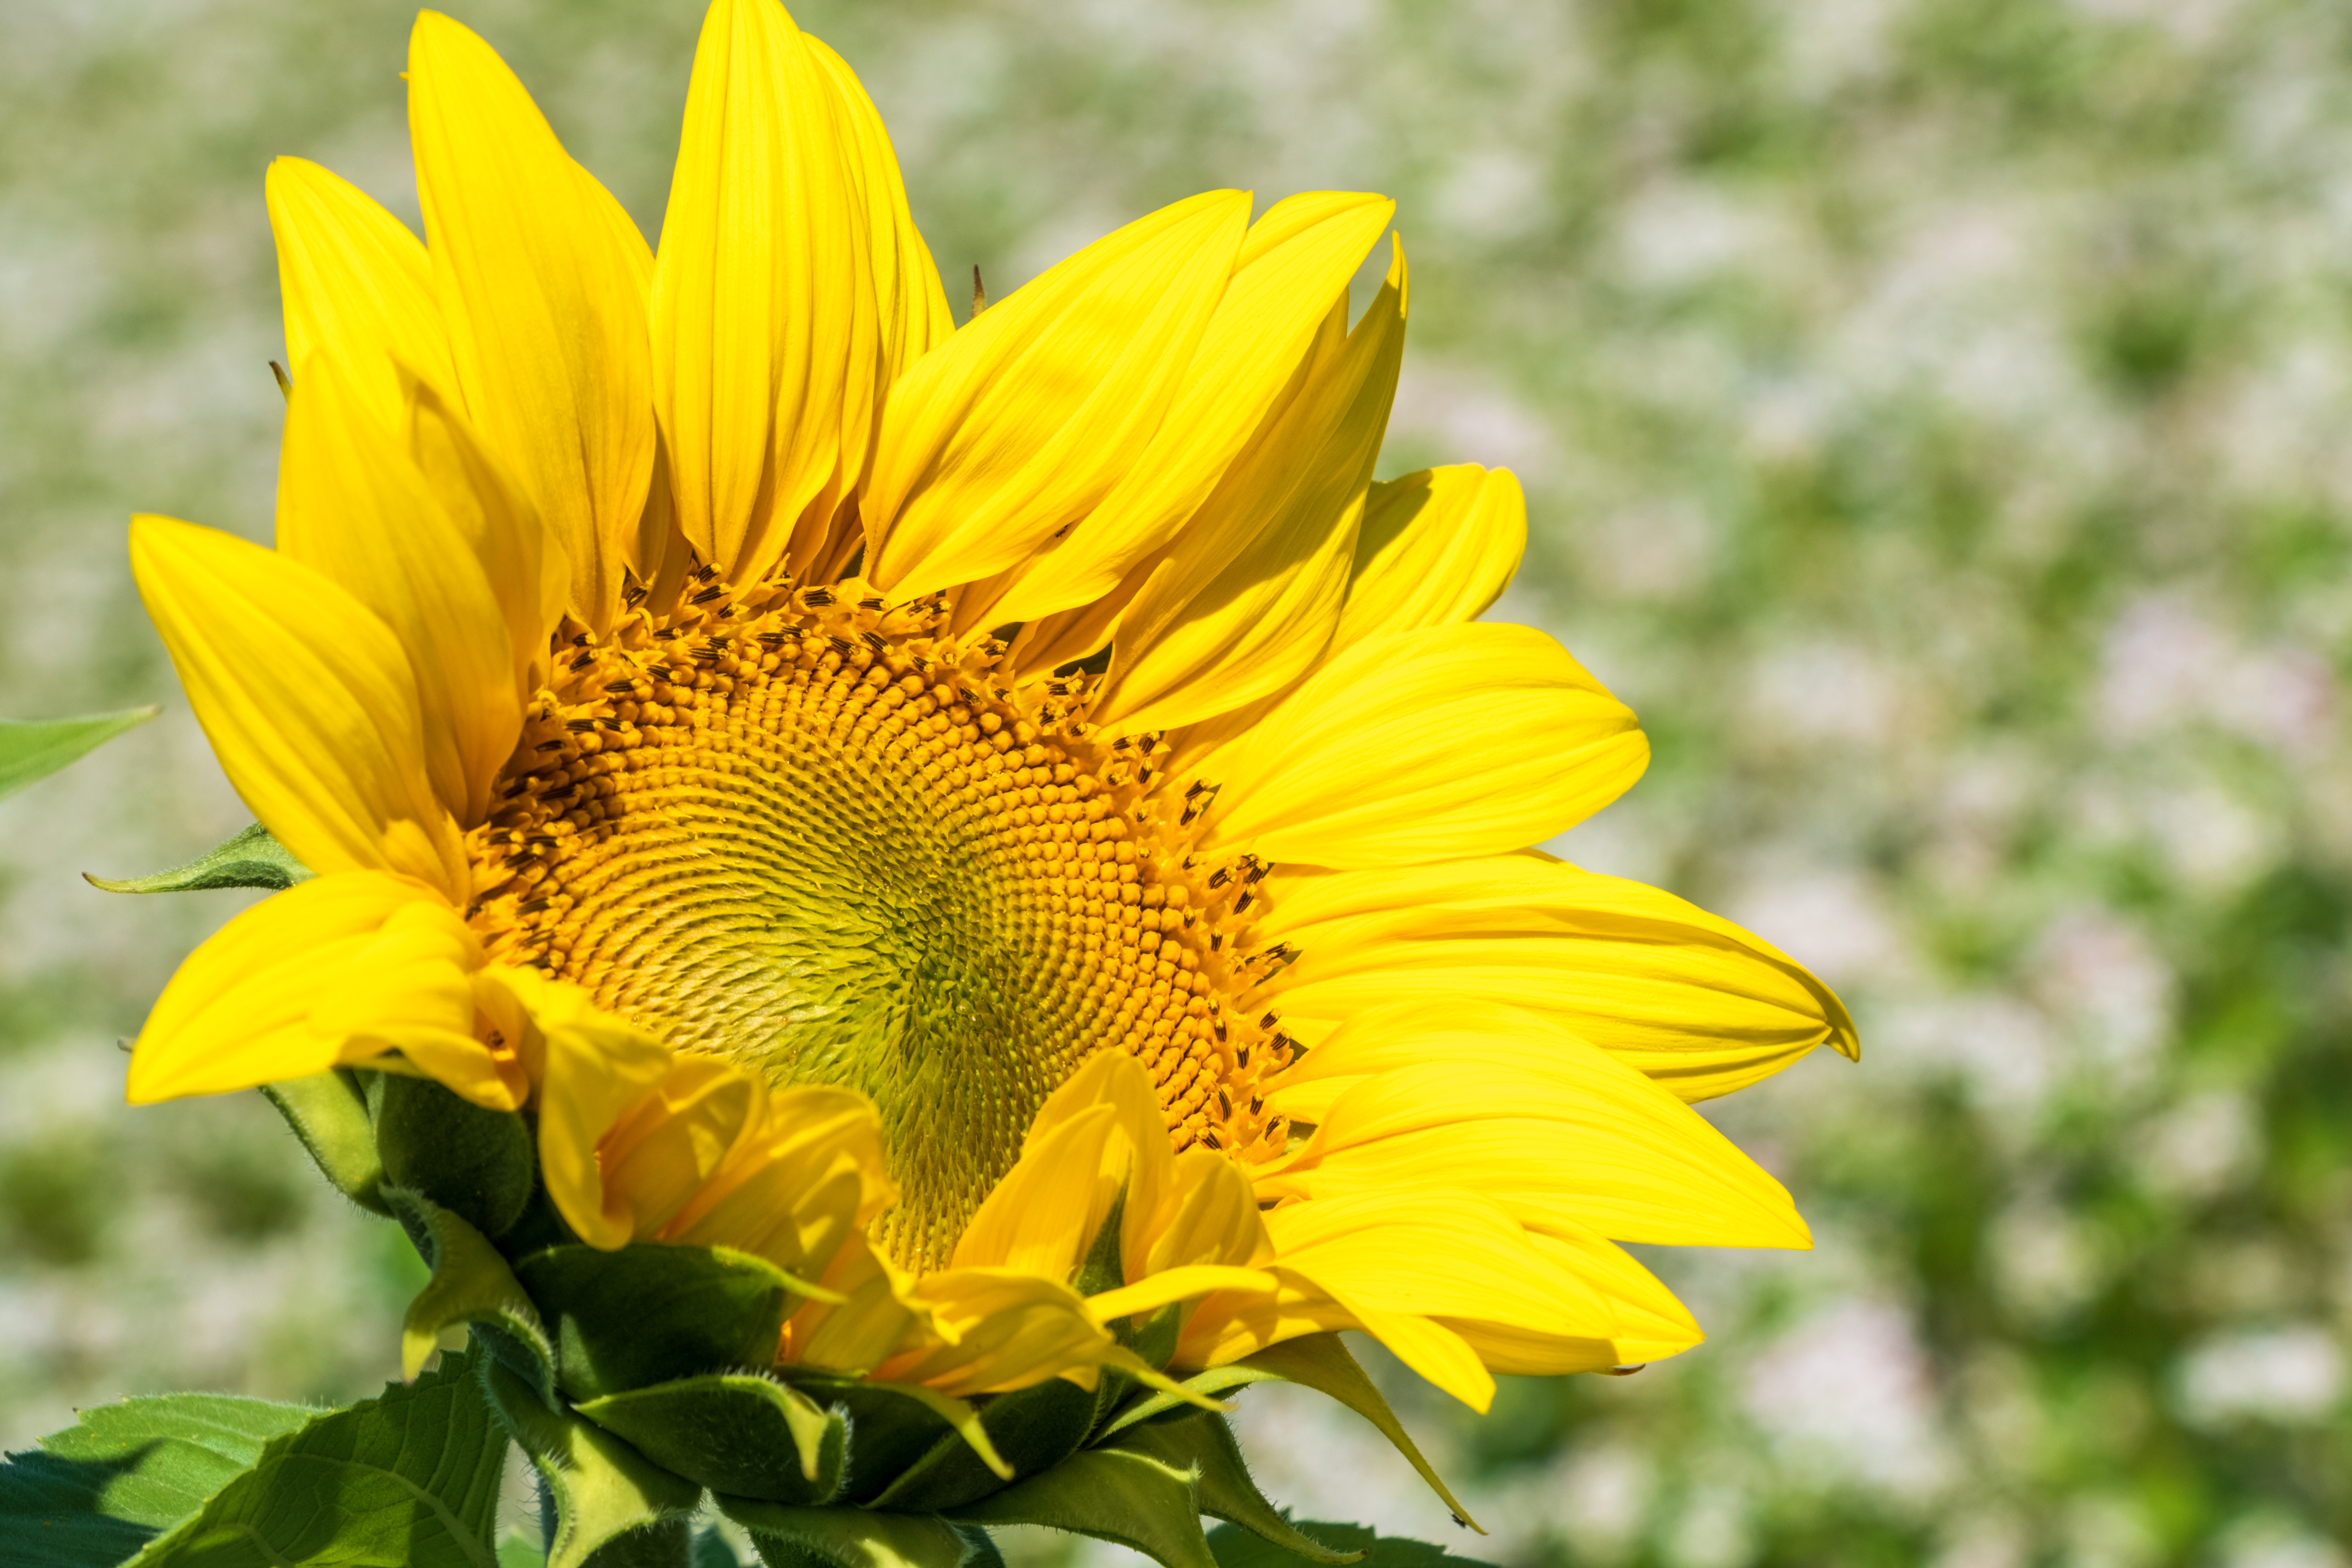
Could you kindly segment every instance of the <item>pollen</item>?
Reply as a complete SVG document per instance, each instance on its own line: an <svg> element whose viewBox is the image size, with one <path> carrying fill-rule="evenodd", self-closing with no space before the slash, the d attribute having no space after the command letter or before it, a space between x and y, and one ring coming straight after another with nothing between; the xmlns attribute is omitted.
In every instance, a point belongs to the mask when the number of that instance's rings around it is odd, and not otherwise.
<svg viewBox="0 0 2352 1568"><path fill-rule="evenodd" d="M1205 1145L1248 1163L1280 1152L1288 1131L1263 1110L1255 1085L1291 1054L1274 1014L1244 1015L1235 1004L1288 956L1251 942L1257 861L1192 853L1199 799L1162 786L1167 750L1153 737L1103 739L1083 722L1087 677L1074 673L1017 696L1001 640L953 636L938 600L889 609L861 585L732 587L691 579L672 615L638 609L601 640L572 629L496 792L491 816L467 837L477 894L467 914L495 955L583 985L602 1005L688 1049L757 1067L775 1084L824 1083L859 1089L879 1107L900 1199L875 1235L908 1268L943 1267L972 1211L1014 1161L1042 1100L1095 1051L1125 1049L1151 1072L1174 1149Z"/></svg>

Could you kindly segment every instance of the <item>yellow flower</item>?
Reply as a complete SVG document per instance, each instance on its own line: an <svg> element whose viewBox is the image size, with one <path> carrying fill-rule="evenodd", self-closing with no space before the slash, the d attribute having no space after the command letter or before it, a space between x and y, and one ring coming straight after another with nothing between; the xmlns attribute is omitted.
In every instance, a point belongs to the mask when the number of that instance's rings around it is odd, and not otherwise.
<svg viewBox="0 0 2352 1568"><path fill-rule="evenodd" d="M430 1076L481 1106L532 1110L547 1189L582 1240L719 1243L756 1252L816 1288L784 1329L784 1357L960 1397L1134 1362L1111 1329L1172 1301L1193 1301L1176 1364L1223 1363L1297 1333L1359 1326L1481 1408L1498 1372L1571 1373L1671 1354L1699 1337L1682 1307L1615 1243L1806 1246L1789 1195L1687 1108L1854 1036L1835 997L1769 945L1659 890L1581 871L1531 850L1627 789L1648 757L1635 718L1546 634L1479 620L1517 565L1526 525L1517 481L1467 464L1371 483L1401 359L1408 292L1402 253L1352 326L1346 287L1393 215L1376 195L1204 194L1135 220L955 327L878 117L848 68L769 0L716 0L701 39L658 258L484 42L440 15L419 17L406 80L427 245L336 175L290 158L270 171L292 374L274 551L159 517L133 524L137 580L224 767L259 820L319 876L235 919L182 967L135 1047L133 1100L217 1091L352 1065ZM1117 1212L1119 1286L1078 1293L1090 1247Z"/></svg>

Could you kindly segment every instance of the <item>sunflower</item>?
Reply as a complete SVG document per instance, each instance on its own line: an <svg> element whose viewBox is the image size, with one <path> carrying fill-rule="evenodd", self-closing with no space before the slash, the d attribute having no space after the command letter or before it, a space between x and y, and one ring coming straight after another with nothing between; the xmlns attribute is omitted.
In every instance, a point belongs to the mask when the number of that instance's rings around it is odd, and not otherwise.
<svg viewBox="0 0 2352 1568"><path fill-rule="evenodd" d="M1618 1243L1804 1247L1790 1196L1688 1107L1855 1037L1832 993L1767 943L1658 889L1577 869L1535 849L1631 786L1648 759L1635 718L1547 634L1480 620L1517 568L1526 523L1513 476L1465 464L1373 482L1408 317L1404 257L1351 322L1349 280L1390 230L1393 204L1368 194L1196 195L1108 235L955 325L877 112L845 64L768 0L716 0L701 38L657 256L484 41L433 12L416 22L406 82L426 242L335 174L292 158L269 171L291 373L273 548L150 515L131 534L139 586L223 767L260 823L315 876L247 910L186 959L135 1044L129 1093L142 1103L364 1068L528 1119L544 1192L580 1244L726 1247L758 1255L808 1288L782 1331L778 1362L965 1399L1121 1369L1147 1379L1238 1362L1302 1335L1361 1329L1450 1394L1484 1409L1498 1373L1566 1373L1650 1361L1697 1342L1691 1316ZM1138 1357L1132 1325L1176 1306L1182 1333L1158 1366Z"/></svg>

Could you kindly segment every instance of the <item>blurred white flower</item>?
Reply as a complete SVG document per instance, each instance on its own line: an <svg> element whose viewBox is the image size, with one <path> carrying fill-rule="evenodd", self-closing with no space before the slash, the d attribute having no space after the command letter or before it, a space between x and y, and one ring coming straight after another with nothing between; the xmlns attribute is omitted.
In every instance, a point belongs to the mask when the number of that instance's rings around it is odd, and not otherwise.
<svg viewBox="0 0 2352 1568"><path fill-rule="evenodd" d="M1996 1219L1990 1239L1991 1261L1997 1286L2005 1303L2028 1321L2049 1325L2062 1321L2087 1301L2102 1281L2099 1251L2081 1224L2056 1205L2034 1198L2008 1206Z"/></svg>
<svg viewBox="0 0 2352 1568"><path fill-rule="evenodd" d="M2194 1202L2212 1197L2238 1183L2252 1166L2260 1152L2252 1108L2242 1092L2213 1089L2195 1094L2168 1109L2134 1144L2141 1180L2156 1195Z"/></svg>
<svg viewBox="0 0 2352 1568"><path fill-rule="evenodd" d="M1765 1350L1748 1370L1741 1403L1749 1417L1788 1449L1781 1461L1790 1475L1816 1474L1825 1483L1885 1493L1906 1501L1924 1501L1948 1482L1952 1467L1938 1426L1931 1373L1906 1314L1892 1305L1864 1300L1837 1302L1806 1320Z"/></svg>
<svg viewBox="0 0 2352 1568"><path fill-rule="evenodd" d="M2059 1059L2045 1015L2015 996L1996 993L1974 993L1895 1004L1878 1015L1871 1039L1874 1065L1883 1071L1899 1072L1920 1080L1956 1079L1987 1114L1988 1130L2011 1140L2029 1138L2032 1121L2058 1081Z"/></svg>
<svg viewBox="0 0 2352 1568"><path fill-rule="evenodd" d="M2128 1093L2145 1085L2170 1033L2176 977L2137 926L2105 910L2083 906L2064 912L2043 930L2026 963L2033 993L2050 1013L2072 1025L2073 1067L2094 1075L2111 1092Z"/></svg>
<svg viewBox="0 0 2352 1568"><path fill-rule="evenodd" d="M1727 917L1780 947L1832 985L1843 989L1875 981L1892 989L1918 967L1885 909L1877 883L1852 870L1808 869L1792 858L1766 860L1753 868L1724 908Z"/></svg>
<svg viewBox="0 0 2352 1568"><path fill-rule="evenodd" d="M1663 1558L1675 1568L1738 1568L1751 1561L1753 1533L1746 1494L1731 1487L1705 1483L1679 1507L1663 1541Z"/></svg>
<svg viewBox="0 0 2352 1568"><path fill-rule="evenodd" d="M1948 1527L1944 1543L1933 1560L1933 1568L2023 1568L2028 1561L2028 1540L2019 1521L2006 1514L1985 1514L1964 1517Z"/></svg>
<svg viewBox="0 0 2352 1568"><path fill-rule="evenodd" d="M2306 1522L2263 1512L2238 1521L2224 1532L2217 1560L2221 1568L2346 1568L2352 1561L2344 1549L2314 1530Z"/></svg>
<svg viewBox="0 0 2352 1568"><path fill-rule="evenodd" d="M2148 595L2128 605L2111 624L2105 650L2100 699L2100 720L2108 735L2118 740L2144 739L2179 724L2200 721L2291 757L2310 757L2331 740L2338 693L2326 662L2309 650L2294 647L2249 647L2171 593Z"/></svg>
<svg viewBox="0 0 2352 1568"><path fill-rule="evenodd" d="M1391 412L1389 440L1403 444L1419 437L1435 447L1464 453L1487 468L1510 468L1529 489L1538 489L1554 479L1560 444L1555 429L1488 374L1423 354L1417 362L1409 360L1402 371Z"/></svg>
<svg viewBox="0 0 2352 1568"><path fill-rule="evenodd" d="M2153 1524L2135 1498L2127 1494L2104 1493L2076 1497L2066 1505L2060 1523L2064 1547L2061 1560L2071 1568L2152 1568L2162 1557L2162 1545Z"/></svg>
<svg viewBox="0 0 2352 1568"><path fill-rule="evenodd" d="M1580 1554L1603 1561L1614 1560L1629 1552L1649 1514L1656 1480L1652 1458L1638 1447L1610 1443L1571 1451L1559 1466L1559 1515L1565 1532Z"/></svg>
<svg viewBox="0 0 2352 1568"><path fill-rule="evenodd" d="M2334 1413L2345 1391L2346 1360L2337 1341L2318 1325L2300 1324L2264 1329L2232 1328L2221 1331L2191 1348L2174 1370L2174 1398L2182 1419L2198 1427L2216 1427L2249 1418L2293 1426L2315 1422Z"/></svg>
<svg viewBox="0 0 2352 1568"><path fill-rule="evenodd" d="M1552 215L1544 184L1545 167L1521 149L1496 146L1459 156L1435 196L1436 216L1440 222L1468 236L1487 240L1508 238L1543 228Z"/></svg>

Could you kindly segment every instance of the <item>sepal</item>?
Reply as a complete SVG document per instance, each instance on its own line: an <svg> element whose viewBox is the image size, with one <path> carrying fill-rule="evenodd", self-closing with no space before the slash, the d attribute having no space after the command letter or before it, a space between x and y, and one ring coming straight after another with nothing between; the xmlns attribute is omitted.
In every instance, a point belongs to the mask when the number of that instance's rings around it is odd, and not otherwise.
<svg viewBox="0 0 2352 1568"><path fill-rule="evenodd" d="M610 1252L575 1243L551 1247L517 1260L514 1272L551 1328L561 1388L566 1397L583 1401L714 1373L765 1367L774 1363L783 1320L811 1288L756 1256L726 1248L654 1244L635 1244Z"/></svg>
<svg viewBox="0 0 2352 1568"><path fill-rule="evenodd" d="M352 1070L340 1068L319 1074L260 1086L259 1091L278 1110L330 1184L364 1209L387 1217L392 1212L382 1194L384 1173L362 1089Z"/></svg>
<svg viewBox="0 0 2352 1568"><path fill-rule="evenodd" d="M1113 1447L1152 1457L1173 1468L1188 1468L1196 1475L1200 1512L1241 1526L1297 1557L1321 1565L1359 1562L1362 1552L1331 1549L1294 1529L1286 1516L1265 1498L1251 1478L1232 1431L1221 1415L1196 1414L1187 1420L1143 1425L1131 1431Z"/></svg>
<svg viewBox="0 0 2352 1568"><path fill-rule="evenodd" d="M1482 1534L1486 1533L1441 1479L1336 1332L1322 1332L1279 1342L1244 1359L1242 1364L1321 1393L1362 1416L1380 1431L1466 1527Z"/></svg>
<svg viewBox="0 0 2352 1568"><path fill-rule="evenodd" d="M869 1503L899 1475L950 1439L961 1439L999 1479L1010 1481L1015 1471L996 1449L977 1409L970 1402L914 1384L797 1374L790 1366L776 1369L817 1402L845 1410L850 1424L851 1440L843 1500L861 1504Z"/></svg>
<svg viewBox="0 0 2352 1568"><path fill-rule="evenodd" d="M1216 1568L1202 1529L1198 1471L1150 1455L1116 1447L1091 1449L1073 1455L1046 1472L955 1510L947 1516L958 1522L981 1525L1036 1524L1093 1537L1141 1552L1167 1568Z"/></svg>
<svg viewBox="0 0 2352 1568"><path fill-rule="evenodd" d="M1438 1545L1408 1538L1379 1536L1374 1530L1361 1525L1303 1521L1297 1527L1328 1548L1360 1554L1366 1568L1493 1568L1492 1564L1451 1554ZM1298 1568L1318 1560L1295 1553L1234 1526L1225 1524L1211 1531L1207 1539L1220 1568Z"/></svg>
<svg viewBox="0 0 2352 1568"><path fill-rule="evenodd" d="M1059 1377L990 1398L979 1410L979 1424L1007 1468L994 1471L963 1436L948 1433L870 1500L873 1508L907 1512L942 1512L995 1493L1009 1481L1039 1475L1078 1451L1095 1423L1097 1394Z"/></svg>
<svg viewBox="0 0 2352 1568"><path fill-rule="evenodd" d="M4 796L64 768L106 742L158 716L161 708L152 705L94 716L50 721L0 721L0 796Z"/></svg>
<svg viewBox="0 0 2352 1568"><path fill-rule="evenodd" d="M433 1079L387 1072L371 1072L365 1078L368 1108L386 1182L415 1191L494 1240L510 1230L530 1204L536 1180L532 1139L520 1114L489 1110L467 1101Z"/></svg>
<svg viewBox="0 0 2352 1568"><path fill-rule="evenodd" d="M433 1271L431 1279L410 1305L403 1323L403 1378L414 1380L446 1329L468 1325L490 1353L528 1384L551 1409L556 1405L553 1352L537 1311L504 1258L473 1226L412 1190L395 1186L383 1189L387 1202Z"/></svg>
<svg viewBox="0 0 2352 1568"><path fill-rule="evenodd" d="M823 1409L801 1392L763 1375L735 1373L697 1377L604 1396L578 1405L578 1414L627 1441L656 1464L716 1492L782 1504L814 1506L834 1501L845 1478L850 1427L843 1408Z"/></svg>
<svg viewBox="0 0 2352 1568"><path fill-rule="evenodd" d="M1002 1568L1002 1558L982 1532L966 1530L936 1516L889 1514L842 1508L797 1508L723 1496L717 1499L721 1510L749 1531L768 1568Z"/></svg>
<svg viewBox="0 0 2352 1568"><path fill-rule="evenodd" d="M1097 1442L1105 1442L1118 1433L1140 1423L1178 1419L1200 1413L1199 1405L1184 1395L1204 1398L1264 1381L1288 1381L1278 1373L1239 1363L1206 1370L1180 1384L1182 1393L1162 1390L1148 1392L1147 1396L1122 1406L1097 1434Z"/></svg>
<svg viewBox="0 0 2352 1568"><path fill-rule="evenodd" d="M481 1385L500 1422L530 1460L554 1511L546 1568L586 1568L603 1549L617 1545L615 1554L599 1563L620 1562L666 1545L669 1538L649 1533L682 1524L699 1501L702 1489L652 1464L625 1442L578 1416L549 1408L530 1385L493 1358L479 1361ZM684 1551L682 1542L670 1548L673 1563ZM648 1539L625 1541L644 1531Z"/></svg>
<svg viewBox="0 0 2352 1568"><path fill-rule="evenodd" d="M85 881L103 890L129 895L233 889L283 890L316 876L257 822L247 826L216 847L181 866L143 877L105 879L85 872Z"/></svg>

